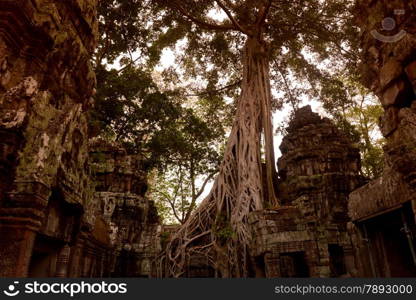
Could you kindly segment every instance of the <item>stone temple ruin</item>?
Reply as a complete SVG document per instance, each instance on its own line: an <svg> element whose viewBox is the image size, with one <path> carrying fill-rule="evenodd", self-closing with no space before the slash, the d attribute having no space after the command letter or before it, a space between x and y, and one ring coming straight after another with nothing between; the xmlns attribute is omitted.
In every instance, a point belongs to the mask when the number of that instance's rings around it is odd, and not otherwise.
<svg viewBox="0 0 416 300"><path fill-rule="evenodd" d="M352 245L347 230L348 217L347 212L348 194L362 183L360 173L360 156L358 148L352 146L346 137L327 119L322 119L307 106L297 111L287 130L288 134L284 138L280 147L283 156L278 160L279 177L278 186L278 196L283 206L277 209L255 212L249 217L252 228L253 244L250 251L254 258L253 262L256 267L257 276L274 277L336 277L354 273Z"/></svg>
<svg viewBox="0 0 416 300"><path fill-rule="evenodd" d="M146 175L141 170L139 158L129 156L124 150L97 142L88 144L86 112L91 104L95 86L95 78L89 58L96 45L97 29L96 10L97 0L49 1L0 0L0 247L0 276L70 277L143 276L150 276L153 271L150 257L160 250L154 237L158 234L159 222L154 206L145 196L147 185Z"/></svg>
<svg viewBox="0 0 416 300"><path fill-rule="evenodd" d="M385 169L381 177L350 193L348 210L351 221L349 228L353 243L359 275L371 277L383 277L416 276L416 230L415 226L416 204L416 61L416 25L415 21L416 1L384 1L360 1L360 17L358 21L362 29L362 47L366 64L362 67L363 83L378 96L385 111L380 123L381 131L387 141L385 148ZM377 28L373 16L382 15L386 11L394 11L395 8L402 8L395 16L397 24L393 42L382 38L375 38L373 28Z"/></svg>
<svg viewBox="0 0 416 300"><path fill-rule="evenodd" d="M115 254L112 276L121 277L155 277L154 259L161 250L159 241L160 223L155 204L146 197L147 185L147 174L143 171L142 160L136 155L128 155L124 149L116 145L111 145L99 140L91 143L90 161L95 180L95 190L94 197L99 206L98 215L102 217L102 222L109 225L109 231L110 243Z"/></svg>
<svg viewBox="0 0 416 300"><path fill-rule="evenodd" d="M90 140L87 133L87 112L91 105L95 89L95 75L88 59L95 48L97 33L96 0L45 1L0 0L0 277L101 277L116 276L159 277L156 262L166 242L165 232L176 230L172 227L161 226L154 204L146 195L149 183L141 158L130 154L120 146L97 139ZM391 277L416 276L416 46L415 1L383 0L358 0L364 66L361 71L363 83L379 97L385 111L381 121L382 134L386 137L384 174L379 178L367 183L360 173L360 157L358 149L328 120L314 113L307 107L298 110L281 145L282 156L278 161L278 176L275 180L277 194L282 205L251 213L249 220L253 239L249 251L250 258L249 275L253 277ZM397 40L383 40L383 36L374 34L380 23L379 16L390 16L394 8L401 8L405 13L395 15ZM215 272L202 257L192 257L185 277L214 277Z"/></svg>

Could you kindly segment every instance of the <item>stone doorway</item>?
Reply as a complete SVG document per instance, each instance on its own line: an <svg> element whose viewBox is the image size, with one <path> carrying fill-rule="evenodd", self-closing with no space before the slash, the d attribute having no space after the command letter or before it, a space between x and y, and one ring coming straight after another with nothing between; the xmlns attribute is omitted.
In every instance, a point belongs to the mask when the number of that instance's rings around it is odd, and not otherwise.
<svg viewBox="0 0 416 300"><path fill-rule="evenodd" d="M329 258L330 265L331 277L339 277L347 273L346 271L345 258L343 247L339 245L335 244L329 244L328 246Z"/></svg>
<svg viewBox="0 0 416 300"><path fill-rule="evenodd" d="M262 278L266 278L266 271L265 273L266 267L264 257L265 256L257 256L259 257L254 257L253 262L253 270L252 275L255 275L250 277Z"/></svg>
<svg viewBox="0 0 416 300"><path fill-rule="evenodd" d="M63 243L54 240L40 234L38 234L35 240L34 248L32 254L29 266L28 277L33 277L37 278L44 277L54 277L56 273L57 260L60 249L63 247Z"/></svg>
<svg viewBox="0 0 416 300"><path fill-rule="evenodd" d="M291 278L295 277L298 278L309 277L310 275L309 268L307 264L305 256L305 252L301 251L302 252L298 252L284 253L280 254L280 269L281 277L287 278Z"/></svg>
<svg viewBox="0 0 416 300"><path fill-rule="evenodd" d="M415 237L415 227L413 215L408 207L404 207L372 219L362 224L364 234L367 238L371 266L373 276L380 277L416 277L416 260L414 252L416 248Z"/></svg>

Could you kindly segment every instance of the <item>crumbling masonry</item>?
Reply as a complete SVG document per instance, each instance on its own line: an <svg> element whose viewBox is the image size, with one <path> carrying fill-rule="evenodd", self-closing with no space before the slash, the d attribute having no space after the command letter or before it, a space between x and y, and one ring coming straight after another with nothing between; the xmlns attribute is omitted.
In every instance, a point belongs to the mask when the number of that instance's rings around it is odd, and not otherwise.
<svg viewBox="0 0 416 300"><path fill-rule="evenodd" d="M288 134L284 138L280 147L282 155L278 162L279 175L278 194L282 207L253 213L250 217L254 239L250 250L257 277L337 277L354 275L354 260L351 242L347 230L347 206L348 194L362 183L360 173L360 152L328 119L322 118L307 106L297 111L287 130Z"/></svg>
<svg viewBox="0 0 416 300"><path fill-rule="evenodd" d="M86 114L93 101L95 78L90 59L95 47L97 34L96 0L0 0L0 277L86 277L127 276L156 277L156 260L161 249L159 219L153 203L146 195L148 184L141 157L127 153L120 145L88 138ZM385 111L381 121L382 132L387 141L385 148L385 170L381 177L366 184L361 176L359 151L328 119L322 118L306 107L298 110L281 145L282 156L278 162L278 176L275 180L277 194L282 205L251 213L249 220L253 239L249 249L250 261L248 275L254 277L393 277L416 276L416 61L416 0L357 0L357 23L361 27L363 52L362 80L380 99ZM214 277L216 273L203 257L191 257L186 277ZM382 20L388 17L395 29L381 28Z"/></svg>
<svg viewBox="0 0 416 300"><path fill-rule="evenodd" d="M141 174L137 176L138 161L117 147L110 156L104 146L93 150L93 159L89 159L89 140L87 134L86 112L92 103L95 85L95 77L90 60L97 38L96 0L47 1L43 0L0 0L0 276L69 277L150 276L152 272L150 255L157 250L158 219L151 202L144 197L146 178ZM105 162L96 161L100 155L105 158Z"/></svg>
<svg viewBox="0 0 416 300"><path fill-rule="evenodd" d="M374 1L362 0L358 2L359 17L358 22L362 30L363 67L361 71L363 83L378 96L385 111L381 121L382 134L386 137L387 143L385 147L385 168L382 176L352 193L349 200L350 230L356 254L358 272L359 276L378 277L416 276L416 229L415 225L416 205L416 42L416 1L382 0ZM392 18L397 26L392 30L382 30L380 25L384 18Z"/></svg>
<svg viewBox="0 0 416 300"><path fill-rule="evenodd" d="M156 277L155 259L161 250L159 241L160 223L154 203L145 196L148 188L147 175L143 170L142 159L137 155L130 155L122 147L110 144L101 140L93 140L91 144L90 161L95 180L95 189L94 198L99 207L98 214L110 228L110 242L116 257L113 268L112 276L121 277Z"/></svg>
<svg viewBox="0 0 416 300"><path fill-rule="evenodd" d="M48 275L52 276L85 275L82 270L66 270L67 259L80 260L84 250L97 249L100 260L92 274L97 275L106 275L109 256L104 241L91 238L91 231L96 220L92 211L92 191L87 167L88 149L87 125L85 114L94 92L95 79L90 62L90 57L96 43L97 27L95 10L97 1L47 1L1 0L0 5L0 64L1 68L0 103L0 276ZM53 264L49 265L48 257L55 257ZM79 228L80 234L76 237L72 234Z"/></svg>

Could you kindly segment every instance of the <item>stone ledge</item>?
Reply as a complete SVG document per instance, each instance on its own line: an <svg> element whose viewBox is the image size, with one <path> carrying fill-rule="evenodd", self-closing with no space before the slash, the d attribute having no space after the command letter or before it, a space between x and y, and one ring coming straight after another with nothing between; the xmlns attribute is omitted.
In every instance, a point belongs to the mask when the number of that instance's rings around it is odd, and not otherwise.
<svg viewBox="0 0 416 300"><path fill-rule="evenodd" d="M410 187L403 179L403 176L399 173L391 169L387 169L381 177L352 192L349 197L349 215L353 221L357 221L390 209L403 203L407 202L416 198L415 190Z"/></svg>

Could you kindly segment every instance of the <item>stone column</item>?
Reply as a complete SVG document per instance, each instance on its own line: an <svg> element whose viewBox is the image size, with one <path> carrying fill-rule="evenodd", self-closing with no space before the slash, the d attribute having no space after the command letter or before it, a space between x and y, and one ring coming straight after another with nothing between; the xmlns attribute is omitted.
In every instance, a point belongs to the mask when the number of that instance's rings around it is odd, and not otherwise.
<svg viewBox="0 0 416 300"><path fill-rule="evenodd" d="M65 245L58 254L56 268L55 277L62 278L63 278L67 277L68 273L68 266L71 249L69 245Z"/></svg>
<svg viewBox="0 0 416 300"><path fill-rule="evenodd" d="M85 232L82 231L78 233L77 238L74 245L71 247L70 256L69 268L68 277L72 277L74 278L83 276L82 275L83 267L85 260L85 247L87 235Z"/></svg>
<svg viewBox="0 0 416 300"><path fill-rule="evenodd" d="M330 277L331 273L329 265L329 257L328 244L326 240L322 240L324 241L319 241L317 242L318 252L318 256L319 256L317 265L315 268L315 276L318 277L322 278L326 278Z"/></svg>
<svg viewBox="0 0 416 300"><path fill-rule="evenodd" d="M355 257L354 254L354 250L352 246L352 245L345 246L345 244L343 248L344 252L344 255L346 271L349 277L356 277L359 275L358 274Z"/></svg>
<svg viewBox="0 0 416 300"><path fill-rule="evenodd" d="M280 261L279 257L277 253L273 253L267 252L264 256L265 267L266 271L266 278L276 278L281 277L280 268Z"/></svg>
<svg viewBox="0 0 416 300"><path fill-rule="evenodd" d="M404 180L412 186L416 188L416 62L416 29L415 25L416 11L416 1L388 0L357 0L357 20L362 32L361 45L363 52L361 71L363 84L372 90L378 97L385 111L384 115L381 120L381 130L387 141L385 149L387 161L387 166L403 175Z"/></svg>
<svg viewBox="0 0 416 300"><path fill-rule="evenodd" d="M43 210L46 206L49 192L48 188L39 183L20 183L16 185L16 192L9 194L10 202L8 207L0 207L0 277L26 277L27 275L36 233L39 229L44 216ZM19 191L25 191L25 194Z"/></svg>
<svg viewBox="0 0 416 300"><path fill-rule="evenodd" d="M416 225L416 200L413 200L412 203L412 208L414 216L414 221Z"/></svg>
<svg viewBox="0 0 416 300"><path fill-rule="evenodd" d="M97 27L96 10L97 0L0 0L0 277L22 277L27 275L36 234L44 220L44 214L52 188L58 188L74 202L84 206L88 197L88 178L84 166L88 156L87 141L87 125L85 113L91 103L95 85L95 76L89 59L96 45Z"/></svg>
<svg viewBox="0 0 416 300"><path fill-rule="evenodd" d="M31 256L31 251L34 241L37 224L28 224L23 221L19 223L16 219L8 224L4 221L0 228L0 236L2 236L0 243L0 277L27 277L29 263Z"/></svg>

